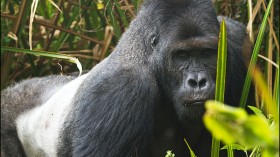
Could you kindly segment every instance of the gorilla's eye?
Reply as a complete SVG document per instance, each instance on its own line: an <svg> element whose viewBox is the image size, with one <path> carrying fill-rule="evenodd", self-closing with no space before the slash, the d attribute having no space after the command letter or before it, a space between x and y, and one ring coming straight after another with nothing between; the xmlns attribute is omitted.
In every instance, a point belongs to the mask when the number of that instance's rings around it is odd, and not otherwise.
<svg viewBox="0 0 280 157"><path fill-rule="evenodd" d="M152 47L155 47L156 46L158 41L157 40L156 36L154 35L152 35L150 39L150 43Z"/></svg>
<svg viewBox="0 0 280 157"><path fill-rule="evenodd" d="M210 52L208 51L203 51L202 54L204 56L209 56L210 54Z"/></svg>
<svg viewBox="0 0 280 157"><path fill-rule="evenodd" d="M176 56L182 59L184 58L188 58L189 56L188 51L185 51L181 50L176 52Z"/></svg>
<svg viewBox="0 0 280 157"><path fill-rule="evenodd" d="M210 56L211 54L215 54L215 51L217 50L211 49L206 49L202 50L202 53L200 53L204 56Z"/></svg>

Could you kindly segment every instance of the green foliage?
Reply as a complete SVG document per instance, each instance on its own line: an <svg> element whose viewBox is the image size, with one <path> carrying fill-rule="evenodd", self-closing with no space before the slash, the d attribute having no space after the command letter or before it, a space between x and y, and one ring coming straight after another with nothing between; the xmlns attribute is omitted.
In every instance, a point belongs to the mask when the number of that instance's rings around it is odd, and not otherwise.
<svg viewBox="0 0 280 157"><path fill-rule="evenodd" d="M82 68L81 64L77 58L67 55L51 52L38 51L30 50L15 48L11 47L1 46L1 50L9 52L18 52L23 53L30 54L38 56L42 56L46 57L62 59L72 63L75 63L76 64L78 69L79 69L80 75L82 72Z"/></svg>
<svg viewBox="0 0 280 157"><path fill-rule="evenodd" d="M206 109L207 111L204 117L204 121L206 126L213 134L216 138L221 139L227 143L228 144L230 144L235 142L235 138L232 134L233 132L238 133L242 133L242 129L238 126L239 123L243 123L243 122L247 117L247 115L245 111L241 109L235 109L234 111L233 107L227 106L223 106L223 104L218 102L212 101L210 101L206 103Z"/></svg>
<svg viewBox="0 0 280 157"><path fill-rule="evenodd" d="M166 153L165 157L175 157L175 155L176 154L172 153L172 151L168 150Z"/></svg>
<svg viewBox="0 0 280 157"><path fill-rule="evenodd" d="M32 1L25 1L13 0L15 1L1 0L1 88L5 88L9 84L15 81L34 76L39 76L61 72L57 62L63 65L63 72L69 72L76 71L76 66L67 62L61 62L65 59L48 59L45 57L37 57L38 54L47 55L51 54L52 57L61 58L56 54L68 54L65 56L78 57L83 65L84 69L89 69L94 65L106 57L114 48L123 32L135 15L139 7L143 0L117 1L119 0L103 0L63 1L53 0L56 6L48 1L39 1L36 13L37 16L34 21L32 35L33 35L32 44L34 51L29 51L29 45L28 41L29 35L29 28L28 24ZM248 29L252 39L259 34L254 48L253 55L241 100L240 105L245 106L248 93L251 82L252 76L257 88L256 104L250 104L258 107L248 107L256 114L248 115L243 109L237 108L230 108L216 102L211 102L205 118L209 127L216 132L221 139L227 141L229 145L224 146L222 149L227 149L230 157L232 150L242 150L247 153L248 150L252 150L251 156L259 156L270 157L279 156L279 73L279 1L274 2L270 0L266 8L265 1L252 1L252 5L244 1L228 1L214 0L217 12L221 15L228 16L243 23L247 23L252 20L252 28ZM225 64L221 69L218 62L218 69L216 100L223 101L223 95L225 70ZM219 44L219 51L226 51L226 38L221 35L223 44ZM216 156L220 149L219 140L214 140L213 146ZM265 74L264 79L260 73L254 73L256 65L261 67ZM257 14L254 17L247 14L250 10ZM265 56L268 61L263 61L258 57L261 55ZM225 63L225 56L220 56L218 60ZM269 70L270 62L277 64ZM166 155L175 156L170 150ZM37 55L25 55L26 52ZM24 53L7 53L16 51ZM211 127L213 125L220 129L219 130ZM194 155L189 145L190 153ZM273 70L276 73L268 73ZM267 22L269 27L265 28ZM220 118L215 119L216 115ZM62 12L58 11L58 7ZM240 134L239 138L236 134ZM225 30L220 33L225 33Z"/></svg>
<svg viewBox="0 0 280 157"><path fill-rule="evenodd" d="M234 157L233 150L242 150L247 154L247 150L253 150L249 157L256 157L258 156L269 157L279 156L279 93L279 82L279 68L275 69L276 73L274 81L274 91L272 92L273 87L269 89L266 84L265 78L263 78L261 73L256 69L257 59L261 49L262 41L264 36L265 28L273 1L274 0L270 0L264 16L254 48L247 75L240 102L241 107L245 107L251 83L252 77L258 90L255 92L260 93L260 99L255 101L261 101L262 107L266 112L267 117L259 108L248 106L255 114L253 115L248 115L244 109L230 107L216 101L210 101L206 103L207 112L204 116L204 121L205 125L215 138L213 138L211 156L214 157L218 157L219 139L228 144L221 149L228 149L228 157ZM225 71L221 71L219 67L221 63L217 63L218 69L217 76L225 73ZM224 84L220 79L226 79L224 78L220 78L216 80L216 85ZM272 79L271 72L266 78L268 83ZM276 53L277 62L279 67L279 47L278 48L278 53ZM220 87L216 87L216 96L218 95L217 90ZM224 48L219 46L219 50ZM277 46L278 41L275 41Z"/></svg>
<svg viewBox="0 0 280 157"><path fill-rule="evenodd" d="M90 0L76 1L38 1L37 9L31 11L31 4L37 1L24 1L21 3L14 1L2 0L1 5L1 46L6 46L24 49L30 49L30 43L36 52L55 52L72 56L78 58L85 69L90 69L96 64L105 58L114 48L123 32L135 15L138 7L142 0L121 1L115 0L98 0L94 1ZM46 75L56 73L69 73L77 70L72 64L56 59L48 59L44 57L34 57L27 56L21 53L7 53L7 51L1 50L1 88L4 88L13 81L22 80L23 78ZM35 13L35 18L30 17L31 12ZM29 25L29 20L33 20L33 24ZM32 36L31 44L28 38ZM57 66L58 60L61 66ZM29 68L31 64L33 68Z"/></svg>
<svg viewBox="0 0 280 157"><path fill-rule="evenodd" d="M191 157L196 157L195 153L193 151L189 145L186 139L184 139L185 142L190 152Z"/></svg>
<svg viewBox="0 0 280 157"><path fill-rule="evenodd" d="M226 25L224 19L223 19L221 23L220 30L218 48L217 66L216 79L216 83L215 96L215 100L222 102L224 101L225 86L226 74L226 68L227 50L227 40Z"/></svg>
<svg viewBox="0 0 280 157"><path fill-rule="evenodd" d="M226 25L224 20L222 20L220 28L219 40L218 47L217 67L216 74L216 79L215 96L215 100L217 101L224 102L225 85L226 75L226 68L227 50L227 40ZM211 157L218 157L219 155L220 145L220 141L214 138L212 140L212 146Z"/></svg>
<svg viewBox="0 0 280 157"><path fill-rule="evenodd" d="M254 47L253 52L249 66L244 85L242 93L240 102L240 106L244 108L246 104L248 95L250 88L252 77L252 75L251 75L256 65L257 58L260 51L260 48L262 44L262 42L264 35L265 30L268 18L268 16L270 13L270 11L273 0L270 0L266 11L263 19L261 25L257 39L257 40Z"/></svg>
<svg viewBox="0 0 280 157"><path fill-rule="evenodd" d="M221 150L225 149L229 149L227 148L230 146L232 147L232 149L237 150L243 150L246 154L247 152L247 148L242 146L238 144L230 144L232 145L226 145L221 148Z"/></svg>
<svg viewBox="0 0 280 157"><path fill-rule="evenodd" d="M215 101L206 101L206 108L207 112L204 116L204 122L208 130L217 138L222 140L227 146L222 148L223 149L227 148L229 145L233 144L232 149L247 151L248 149L252 149L256 147L262 148L262 155L265 156L268 154L272 157L279 155L279 124L274 122L274 120L266 118L259 109L251 106L250 107L255 114L253 115L248 115L244 109L231 107Z"/></svg>

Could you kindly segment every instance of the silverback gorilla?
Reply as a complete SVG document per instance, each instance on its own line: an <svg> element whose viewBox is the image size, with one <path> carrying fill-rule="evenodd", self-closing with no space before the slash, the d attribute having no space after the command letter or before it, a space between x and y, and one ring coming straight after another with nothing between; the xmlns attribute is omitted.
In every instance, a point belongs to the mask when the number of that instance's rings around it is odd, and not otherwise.
<svg viewBox="0 0 280 157"><path fill-rule="evenodd" d="M171 150L179 157L188 156L188 149L184 142L185 137L198 157L205 157L210 156L211 144L211 137L204 127L201 120L204 110L204 101L214 98L218 36L219 34L219 23L222 17L217 17L210 0L146 0L142 6L137 16L131 23L113 52L104 60L87 73L77 78L65 76L53 76L29 79L14 85L1 92L1 149L2 157L17 157L21 156L36 157L92 157L163 157L167 150ZM228 32L228 63L225 98L226 103L232 105L238 105L246 71L244 53L250 52L250 44L246 35L245 27L238 22L225 18Z"/></svg>

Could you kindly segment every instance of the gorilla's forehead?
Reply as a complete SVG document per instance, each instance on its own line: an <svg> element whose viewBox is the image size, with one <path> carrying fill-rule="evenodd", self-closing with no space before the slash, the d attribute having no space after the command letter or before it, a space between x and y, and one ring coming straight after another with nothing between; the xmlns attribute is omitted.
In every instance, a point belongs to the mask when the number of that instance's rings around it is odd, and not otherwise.
<svg viewBox="0 0 280 157"><path fill-rule="evenodd" d="M173 37L175 38L169 38L169 40L165 40L165 47L163 47L161 48L168 50L166 51L174 52L182 50L205 49L211 49L216 50L218 46L218 37L216 36L210 35L208 36L201 36L193 37L185 39L180 39ZM170 41L171 40L173 41Z"/></svg>
<svg viewBox="0 0 280 157"><path fill-rule="evenodd" d="M211 4L211 0L199 0L193 1L185 0L150 0L143 4L142 9L148 16L153 16L152 20L155 25L159 28L159 34L166 34L168 37L171 34L178 34L184 38L188 37L197 36L208 34L214 34L218 35L219 29L219 25L215 11ZM160 2L164 1L164 3Z"/></svg>

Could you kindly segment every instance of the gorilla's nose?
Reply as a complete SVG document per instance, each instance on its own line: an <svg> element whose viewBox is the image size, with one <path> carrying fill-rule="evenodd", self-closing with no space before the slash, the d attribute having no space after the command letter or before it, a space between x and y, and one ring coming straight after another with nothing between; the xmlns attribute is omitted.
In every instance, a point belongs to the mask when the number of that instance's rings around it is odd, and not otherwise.
<svg viewBox="0 0 280 157"><path fill-rule="evenodd" d="M207 89L209 86L209 81L208 81L206 73L202 71L198 71L200 72L189 72L187 78L185 86L186 88L190 89L203 90L207 90Z"/></svg>

